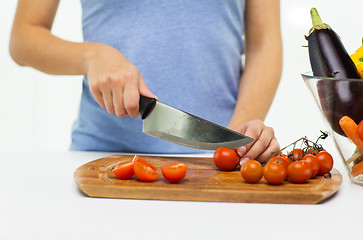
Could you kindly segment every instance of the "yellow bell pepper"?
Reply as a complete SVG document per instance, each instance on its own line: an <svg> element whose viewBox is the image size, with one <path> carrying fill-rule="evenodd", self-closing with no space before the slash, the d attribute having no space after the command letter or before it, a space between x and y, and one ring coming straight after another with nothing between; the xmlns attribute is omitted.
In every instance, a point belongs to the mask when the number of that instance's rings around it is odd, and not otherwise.
<svg viewBox="0 0 363 240"><path fill-rule="evenodd" d="M356 64L357 69L360 74L360 75L363 80L363 62L360 62Z"/></svg>
<svg viewBox="0 0 363 240"><path fill-rule="evenodd" d="M357 69L360 74L360 75L363 80L363 37L362 39L362 46L361 46L355 51L356 52L350 55L350 56L352 60L356 66Z"/></svg>
<svg viewBox="0 0 363 240"><path fill-rule="evenodd" d="M359 62L363 62L363 49L362 47L362 52L356 52L350 55L351 58L355 64L358 64Z"/></svg>

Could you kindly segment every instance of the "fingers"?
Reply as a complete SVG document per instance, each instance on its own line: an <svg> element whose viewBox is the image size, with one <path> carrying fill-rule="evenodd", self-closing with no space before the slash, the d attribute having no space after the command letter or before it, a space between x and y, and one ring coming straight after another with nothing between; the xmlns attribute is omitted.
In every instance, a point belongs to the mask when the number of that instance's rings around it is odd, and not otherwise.
<svg viewBox="0 0 363 240"><path fill-rule="evenodd" d="M97 102L101 107L106 109L110 114L115 114L119 117L123 117L128 116L135 118L140 115L139 110L139 98L140 94L156 98L156 96L150 92L145 83L140 73L136 67L132 65L129 69L117 74L110 74L105 77L93 77L93 79L89 79L91 92Z"/></svg>
<svg viewBox="0 0 363 240"><path fill-rule="evenodd" d="M253 159L258 161L262 163L268 160L272 155L276 155L280 147L276 138L275 139L274 130L270 127L265 126L262 121L258 120L254 120L247 123L240 127L239 131L244 134L256 140L249 144L236 149L241 157L241 161L244 161L248 159Z"/></svg>

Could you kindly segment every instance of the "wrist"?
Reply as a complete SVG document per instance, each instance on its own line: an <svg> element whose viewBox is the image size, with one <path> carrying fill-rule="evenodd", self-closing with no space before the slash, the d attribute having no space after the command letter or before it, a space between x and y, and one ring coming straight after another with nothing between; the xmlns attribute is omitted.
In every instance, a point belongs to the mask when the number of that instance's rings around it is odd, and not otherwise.
<svg viewBox="0 0 363 240"><path fill-rule="evenodd" d="M81 43L84 45L83 58L81 69L82 69L83 75L87 75L91 64L94 59L97 59L97 57L99 54L100 50L104 44L100 43L90 42L84 42L86 43Z"/></svg>

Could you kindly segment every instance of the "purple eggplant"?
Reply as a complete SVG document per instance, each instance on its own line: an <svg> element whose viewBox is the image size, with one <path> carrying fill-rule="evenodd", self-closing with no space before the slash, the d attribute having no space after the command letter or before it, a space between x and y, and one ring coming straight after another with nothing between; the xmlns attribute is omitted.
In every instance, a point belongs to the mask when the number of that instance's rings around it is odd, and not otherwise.
<svg viewBox="0 0 363 240"><path fill-rule="evenodd" d="M310 12L312 18L313 26L310 30L308 37L307 35L310 63L314 76L323 78L317 84L321 107L330 125L335 132L341 135L345 135L339 124L339 120L346 115L359 122L363 119L363 97L361 97L363 93L363 83L356 79L360 79L360 75L354 63L351 59L340 39L330 26L322 22L316 9L312 8Z"/></svg>

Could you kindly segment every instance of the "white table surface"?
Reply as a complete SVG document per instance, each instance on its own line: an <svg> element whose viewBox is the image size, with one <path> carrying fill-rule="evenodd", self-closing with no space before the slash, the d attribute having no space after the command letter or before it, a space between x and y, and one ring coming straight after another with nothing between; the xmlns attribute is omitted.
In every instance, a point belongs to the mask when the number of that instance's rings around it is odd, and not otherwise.
<svg viewBox="0 0 363 240"><path fill-rule="evenodd" d="M0 184L0 240L25 239L88 239L243 239L247 236L251 239L345 239L349 237L361 240L363 224L361 214L363 214L363 187L351 183L339 161L335 161L335 167L343 174L343 182L338 192L331 198L319 204L313 205L230 203L166 201L89 198L79 191L73 178L73 174L76 168L88 162L112 154L99 152L30 152L6 153L2 152L0 156L1 165Z"/></svg>

